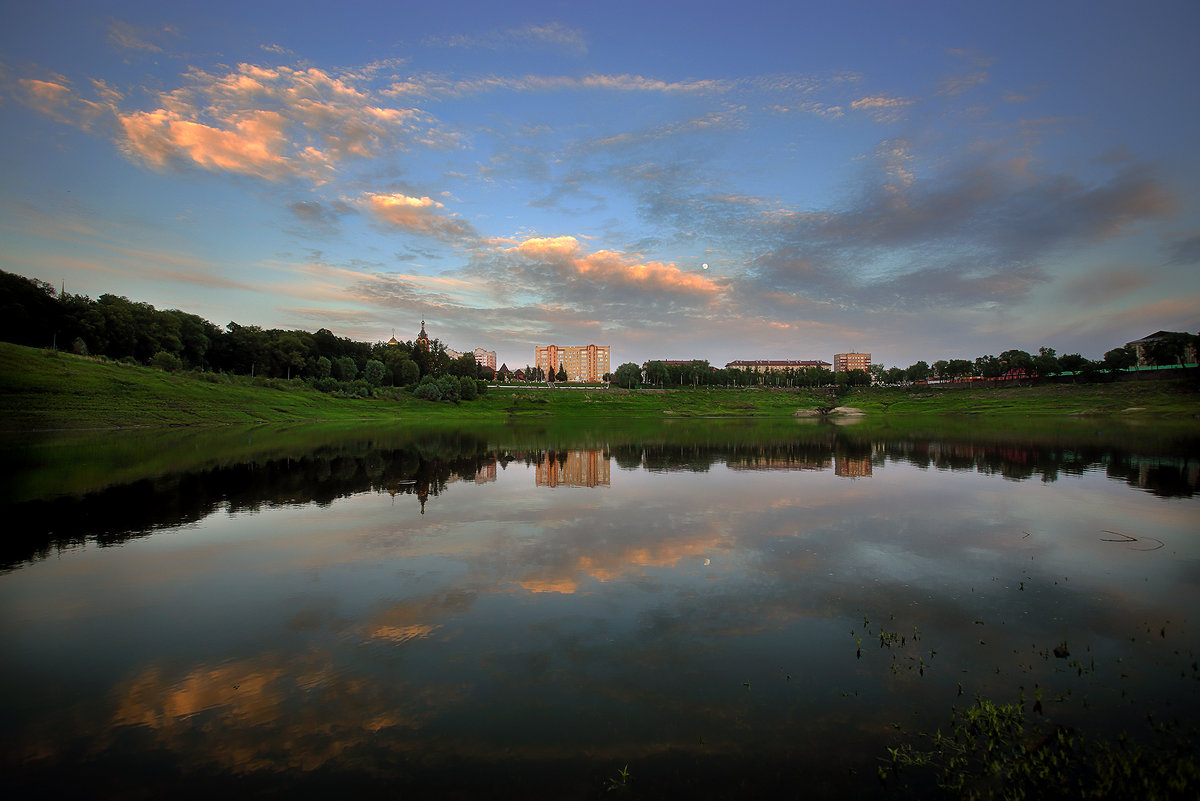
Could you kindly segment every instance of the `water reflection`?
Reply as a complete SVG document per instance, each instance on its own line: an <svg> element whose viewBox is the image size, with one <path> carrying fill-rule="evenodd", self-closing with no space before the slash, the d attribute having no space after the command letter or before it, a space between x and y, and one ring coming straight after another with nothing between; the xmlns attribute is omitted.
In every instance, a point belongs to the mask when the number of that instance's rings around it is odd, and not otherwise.
<svg viewBox="0 0 1200 801"><path fill-rule="evenodd" d="M279 446L262 455L146 478L78 496L13 503L11 519L42 518L6 553L8 572L0 578L0 697L6 773L30 794L90 780L112 789L134 774L145 792L328 794L331 788L356 796L596 798L616 770L629 763L639 794L700 797L876 794L875 758L914 732L944 726L950 707L978 695L1005 701L1039 697L1048 722L1110 733L1200 713L1195 653L1200 595L1195 459L1185 451L1142 452L1110 442L967 441L813 426L754 428L706 424L692 428L610 430L566 437L552 431L414 432L326 441L309 450Z"/></svg>
<svg viewBox="0 0 1200 801"><path fill-rule="evenodd" d="M1102 468L1107 476L1162 497L1192 498L1200 487L1200 456L1147 454L1115 447L1066 447L1020 442L981 443L920 438L865 437L842 429L828 428L795 432L791 438L747 443L622 441L619 429L603 447L522 448L516 443L497 448L495 441L467 432L424 436L414 441L348 440L278 458L259 458L197 470L144 477L89 493L58 495L8 505L10 516L23 523L0 546L0 571L91 540L101 545L117 544L159 529L191 524L217 511L254 512L285 505L326 505L361 492L384 490L394 498L414 497L421 509L456 481L491 482L511 463L534 465L537 487L609 487L612 461L619 470L708 472L716 464L733 470L832 471L837 477L869 478L877 466L898 461L941 471L970 471L1017 480L1055 481L1062 475L1078 476Z"/></svg>

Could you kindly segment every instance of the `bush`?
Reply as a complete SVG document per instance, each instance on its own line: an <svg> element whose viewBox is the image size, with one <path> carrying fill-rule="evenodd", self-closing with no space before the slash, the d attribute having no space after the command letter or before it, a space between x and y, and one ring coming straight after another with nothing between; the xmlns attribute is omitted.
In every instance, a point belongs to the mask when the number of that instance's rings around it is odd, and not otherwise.
<svg viewBox="0 0 1200 801"><path fill-rule="evenodd" d="M182 368L182 362L178 357L164 350L159 350L152 358L150 362L150 366L170 373L176 372Z"/></svg>
<svg viewBox="0 0 1200 801"><path fill-rule="evenodd" d="M427 383L422 382L413 390L413 397L419 399L433 401L440 401L442 398L441 392L436 383L431 381Z"/></svg>
<svg viewBox="0 0 1200 801"><path fill-rule="evenodd" d="M457 403L461 400L461 384L458 377L450 375L445 375L436 380L436 385L441 393L442 401Z"/></svg>
<svg viewBox="0 0 1200 801"><path fill-rule="evenodd" d="M319 378L312 382L312 386L317 390L322 392L331 393L341 388L341 382L331 377Z"/></svg>
<svg viewBox="0 0 1200 801"><path fill-rule="evenodd" d="M478 392L476 380L467 376L462 376L460 380L460 395L463 400L468 401L473 400L478 396Z"/></svg>

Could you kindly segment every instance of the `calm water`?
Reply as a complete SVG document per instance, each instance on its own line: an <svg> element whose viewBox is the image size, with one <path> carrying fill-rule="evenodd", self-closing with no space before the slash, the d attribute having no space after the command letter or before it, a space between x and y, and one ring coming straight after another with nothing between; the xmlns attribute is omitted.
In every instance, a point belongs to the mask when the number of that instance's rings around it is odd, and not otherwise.
<svg viewBox="0 0 1200 801"><path fill-rule="evenodd" d="M600 798L626 765L637 797L822 797L883 795L875 770L886 749L942 726L973 699L1044 701L1042 720L1106 736L1143 734L1147 721L1195 720L1200 709L1200 507L1196 442L1126 432L940 437L893 430L873 433L788 421L765 426L710 422L673 426L411 432L212 431L53 439L7 450L5 517L13 522L0 555L0 749L6 781L28 794L67 789L85 797L264 796Z"/></svg>

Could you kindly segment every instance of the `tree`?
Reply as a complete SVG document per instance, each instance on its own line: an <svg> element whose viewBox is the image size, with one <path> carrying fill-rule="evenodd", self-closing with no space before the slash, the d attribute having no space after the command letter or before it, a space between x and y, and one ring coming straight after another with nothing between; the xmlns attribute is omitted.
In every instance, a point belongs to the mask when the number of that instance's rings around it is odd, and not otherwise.
<svg viewBox="0 0 1200 801"><path fill-rule="evenodd" d="M1002 373L1014 370L1022 370L1029 372L1033 370L1033 359L1029 353L1021 350L1014 349L1005 351L1000 354L999 361L1002 369Z"/></svg>
<svg viewBox="0 0 1200 801"><path fill-rule="evenodd" d="M1090 364L1089 360L1077 353L1073 354L1065 354L1058 360L1060 370L1064 372L1078 372L1084 369L1086 365Z"/></svg>
<svg viewBox="0 0 1200 801"><path fill-rule="evenodd" d="M975 366L971 361L964 359L952 359L948 362L947 369L947 374L950 379L961 379L974 375Z"/></svg>
<svg viewBox="0 0 1200 801"><path fill-rule="evenodd" d="M1003 372L1002 364L998 358L992 355L977 357L975 361L975 373L985 378L998 378Z"/></svg>
<svg viewBox="0 0 1200 801"><path fill-rule="evenodd" d="M846 384L850 386L868 386L871 381L870 375L866 370L858 369L854 369L838 375L844 375Z"/></svg>
<svg viewBox="0 0 1200 801"><path fill-rule="evenodd" d="M568 381L568 376L563 365L560 364L559 369L555 377L558 382L564 382Z"/></svg>
<svg viewBox="0 0 1200 801"><path fill-rule="evenodd" d="M270 332L275 334L269 347L273 374L280 377L290 378L305 365L308 352L308 348L296 332Z"/></svg>
<svg viewBox="0 0 1200 801"><path fill-rule="evenodd" d="M459 376L466 376L473 379L478 377L478 365L472 353L464 353L458 358L450 361L447 370L450 375Z"/></svg>
<svg viewBox="0 0 1200 801"><path fill-rule="evenodd" d="M667 378L667 370L665 365L660 361L650 361L646 367L646 382L649 384L662 386Z"/></svg>
<svg viewBox="0 0 1200 801"><path fill-rule="evenodd" d="M377 387L381 385L386 372L386 367L382 361L375 359L371 359L366 364L363 373L363 378L373 387Z"/></svg>
<svg viewBox="0 0 1200 801"><path fill-rule="evenodd" d="M1055 349L1042 346L1039 350L1039 355L1033 358L1033 367L1039 376L1046 376L1060 372L1060 361L1056 354Z"/></svg>
<svg viewBox="0 0 1200 801"><path fill-rule="evenodd" d="M420 373L419 368L416 362L410 359L402 359L399 364L399 374L394 373L394 382L403 386L410 386L417 383L420 378Z"/></svg>
<svg viewBox="0 0 1200 801"><path fill-rule="evenodd" d="M320 356L315 363L315 377L318 379L326 379L331 376L332 368L332 361L326 356Z"/></svg>
<svg viewBox="0 0 1200 801"><path fill-rule="evenodd" d="M57 300L55 288L46 282L0 271L0 340L38 347L49 347L55 340L55 323L58 317L60 304ZM61 336L59 343L66 341L66 336Z"/></svg>
<svg viewBox="0 0 1200 801"><path fill-rule="evenodd" d="M619 386L627 388L631 388L638 384L640 380L640 369L635 363L625 363L618 366L613 377L615 383Z"/></svg>
<svg viewBox="0 0 1200 801"><path fill-rule="evenodd" d="M1111 349L1104 354L1103 361L1104 367L1111 373L1115 373L1133 366L1136 364L1136 353L1130 345L1124 347Z"/></svg>
<svg viewBox="0 0 1200 801"><path fill-rule="evenodd" d="M348 356L343 356L334 360L332 374L334 378L340 381L352 381L357 377L358 371L357 366L352 358Z"/></svg>
<svg viewBox="0 0 1200 801"><path fill-rule="evenodd" d="M460 386L460 397L466 401L474 400L478 395L476 379L464 375L459 378Z"/></svg>
<svg viewBox="0 0 1200 801"><path fill-rule="evenodd" d="M928 380L930 373L929 365L925 361L921 360L908 367L905 372L907 380L914 383Z"/></svg>

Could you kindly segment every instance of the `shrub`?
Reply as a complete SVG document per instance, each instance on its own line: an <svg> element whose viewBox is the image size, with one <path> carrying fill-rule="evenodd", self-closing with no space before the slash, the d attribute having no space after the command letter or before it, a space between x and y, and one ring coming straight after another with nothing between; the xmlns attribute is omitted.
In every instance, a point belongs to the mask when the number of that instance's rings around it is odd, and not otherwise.
<svg viewBox="0 0 1200 801"><path fill-rule="evenodd" d="M182 368L182 362L178 357L164 350L159 350L152 358L150 362L150 366L170 373L176 372Z"/></svg>
<svg viewBox="0 0 1200 801"><path fill-rule="evenodd" d="M462 376L460 380L460 395L463 400L468 401L473 400L478 396L478 392L476 380L467 376Z"/></svg>
<svg viewBox="0 0 1200 801"><path fill-rule="evenodd" d="M450 375L445 375L436 380L436 385L441 393L442 401L458 403L461 398L461 384L458 377Z"/></svg>
<svg viewBox="0 0 1200 801"><path fill-rule="evenodd" d="M340 388L341 382L331 377L326 377L315 380L312 385L316 389L322 392L331 393Z"/></svg>
<svg viewBox="0 0 1200 801"><path fill-rule="evenodd" d="M416 387L413 392L413 397L424 400L435 401L440 401L442 397L440 390L435 382L431 381L427 383L423 382Z"/></svg>

